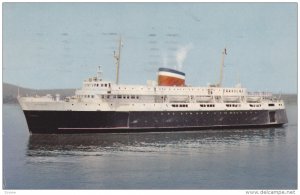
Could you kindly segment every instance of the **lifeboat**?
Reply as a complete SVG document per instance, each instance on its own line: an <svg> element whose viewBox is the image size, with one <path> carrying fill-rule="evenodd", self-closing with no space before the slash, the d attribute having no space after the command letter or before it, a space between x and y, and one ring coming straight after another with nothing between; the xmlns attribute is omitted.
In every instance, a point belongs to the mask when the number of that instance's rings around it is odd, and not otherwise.
<svg viewBox="0 0 300 195"><path fill-rule="evenodd" d="M169 102L176 103L185 103L189 101L189 97L187 96L169 96L168 99L169 97Z"/></svg>
<svg viewBox="0 0 300 195"><path fill-rule="evenodd" d="M247 98L247 102L259 102L261 99L261 97L259 96L248 96Z"/></svg>
<svg viewBox="0 0 300 195"><path fill-rule="evenodd" d="M226 102L238 102L239 100L239 96L223 96L223 101Z"/></svg>
<svg viewBox="0 0 300 195"><path fill-rule="evenodd" d="M196 96L196 102L210 102L212 100L212 96Z"/></svg>
<svg viewBox="0 0 300 195"><path fill-rule="evenodd" d="M161 86L185 86L185 73L184 73L180 71L168 68L159 68L158 73L158 85Z"/></svg>

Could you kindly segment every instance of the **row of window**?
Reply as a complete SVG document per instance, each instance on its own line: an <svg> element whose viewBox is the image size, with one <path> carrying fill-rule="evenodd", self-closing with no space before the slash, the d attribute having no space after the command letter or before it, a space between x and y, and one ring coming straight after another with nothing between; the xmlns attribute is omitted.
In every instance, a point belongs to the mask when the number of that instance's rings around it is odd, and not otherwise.
<svg viewBox="0 0 300 195"><path fill-rule="evenodd" d="M207 89L188 88L180 87L168 87L166 88L154 88L154 90L165 91L191 91L200 91L200 90L204 92L205 91L207 91ZM131 89L134 90L144 90L144 89L143 87L137 88L135 88L131 87ZM118 87L118 89L123 90L129 89L130 87L127 88L128 87ZM147 87L149 88L145 88L146 89L151 90L151 88Z"/></svg>
<svg viewBox="0 0 300 195"><path fill-rule="evenodd" d="M188 107L188 104L172 104L172 107Z"/></svg>
<svg viewBox="0 0 300 195"><path fill-rule="evenodd" d="M188 107L188 104L172 104L172 107ZM215 107L215 104L200 104L200 107Z"/></svg>
<svg viewBox="0 0 300 195"><path fill-rule="evenodd" d="M134 95L129 95L131 96L127 95L102 95L102 97L101 95L102 99L138 99L141 97ZM79 95L76 97L83 98L93 98L96 96L92 95Z"/></svg>
<svg viewBox="0 0 300 195"><path fill-rule="evenodd" d="M154 90L165 91L195 91L201 91L203 92L209 90L207 91L212 92L212 89L198 88L193 88L177 87L169 87L165 88L154 88ZM223 89L223 92L228 92L241 93L244 91L241 89ZM129 87L118 87L118 89L122 90L126 90L131 88ZM146 89L150 90L152 89L148 87L146 88L141 87L139 88L138 88L139 90L143 90ZM131 87L132 90L136 90L138 89L137 88Z"/></svg>
<svg viewBox="0 0 300 195"><path fill-rule="evenodd" d="M214 115L219 114L223 114L227 115L227 114L231 115L246 114L257 114L257 112L256 111L252 112L253 111L247 112L234 111L230 112L180 112L180 115L194 115L192 114L197 115L201 114L199 115L207 114L205 115L211 114L213 113ZM161 112L161 115L169 115L173 114L171 115L179 114L179 112Z"/></svg>
<svg viewBox="0 0 300 195"><path fill-rule="evenodd" d="M215 104L200 104L200 107L215 107Z"/></svg>
<svg viewBox="0 0 300 195"><path fill-rule="evenodd" d="M252 107L261 107L261 104L249 104L251 108Z"/></svg>
<svg viewBox="0 0 300 195"><path fill-rule="evenodd" d="M96 96L92 95L77 95L77 97L82 98L94 98Z"/></svg>
<svg viewBox="0 0 300 195"><path fill-rule="evenodd" d="M226 107L241 107L241 104L226 104Z"/></svg>
<svg viewBox="0 0 300 195"><path fill-rule="evenodd" d="M85 84L85 87L109 87L112 85L109 83L104 83L98 84L100 83L95 83L93 84Z"/></svg>
<svg viewBox="0 0 300 195"><path fill-rule="evenodd" d="M237 92L241 93L244 91L241 89L237 90L239 89L223 89L223 92L230 92L239 93Z"/></svg>
<svg viewBox="0 0 300 195"><path fill-rule="evenodd" d="M101 95L102 99L139 99L140 97L136 95L102 95L102 97Z"/></svg>

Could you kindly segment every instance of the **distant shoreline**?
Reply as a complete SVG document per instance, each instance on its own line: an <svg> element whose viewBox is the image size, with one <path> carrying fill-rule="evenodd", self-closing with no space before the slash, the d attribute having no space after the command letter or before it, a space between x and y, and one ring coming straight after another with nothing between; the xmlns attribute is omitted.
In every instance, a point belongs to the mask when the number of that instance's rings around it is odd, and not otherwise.
<svg viewBox="0 0 300 195"><path fill-rule="evenodd" d="M53 94L51 95L60 94L62 98L74 95L76 89L34 89L26 88L11 84L7 83L3 83L3 103L17 103L17 99L18 93L22 96L27 96L25 95L32 96L38 95L42 96L48 94Z"/></svg>

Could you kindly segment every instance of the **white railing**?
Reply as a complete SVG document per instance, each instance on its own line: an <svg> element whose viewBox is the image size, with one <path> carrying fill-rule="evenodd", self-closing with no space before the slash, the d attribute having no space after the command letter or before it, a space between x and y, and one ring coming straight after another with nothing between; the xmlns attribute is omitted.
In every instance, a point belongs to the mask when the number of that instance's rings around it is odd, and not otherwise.
<svg viewBox="0 0 300 195"><path fill-rule="evenodd" d="M274 95L270 92L248 92L247 95L250 96L260 96L267 97L271 97Z"/></svg>

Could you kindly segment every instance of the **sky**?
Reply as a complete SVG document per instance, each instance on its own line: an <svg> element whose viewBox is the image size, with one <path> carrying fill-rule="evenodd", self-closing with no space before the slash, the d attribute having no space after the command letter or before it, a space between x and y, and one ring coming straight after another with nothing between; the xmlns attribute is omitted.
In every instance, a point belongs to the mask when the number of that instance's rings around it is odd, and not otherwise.
<svg viewBox="0 0 300 195"><path fill-rule="evenodd" d="M122 36L123 44L121 53L120 84L146 84L147 80L156 80L158 67L172 68L185 72L186 76L186 84L193 86L204 86L217 83L220 75L220 66L223 48L226 48L223 87L233 87L239 82L250 91L268 91L276 93L297 93L297 11L297 3L3 3L2 30L3 40L2 44L3 54L3 82L14 84L28 88L42 89L61 88L80 88L84 79L96 75L97 67L101 64L104 80L116 81L116 68L113 55L117 47L119 37Z"/></svg>

